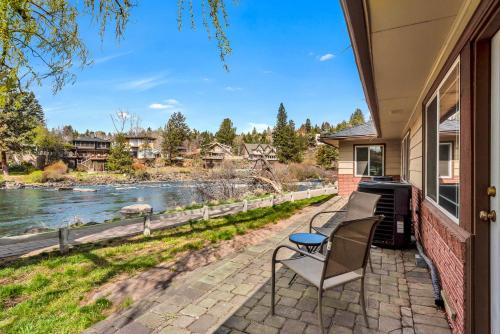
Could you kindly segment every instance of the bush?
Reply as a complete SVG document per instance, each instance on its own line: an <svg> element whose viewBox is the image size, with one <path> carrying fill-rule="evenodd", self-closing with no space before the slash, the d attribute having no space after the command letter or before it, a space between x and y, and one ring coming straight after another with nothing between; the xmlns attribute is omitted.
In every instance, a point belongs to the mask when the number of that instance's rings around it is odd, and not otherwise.
<svg viewBox="0 0 500 334"><path fill-rule="evenodd" d="M27 183L40 183L44 182L43 173L42 171L34 171L25 177L26 184Z"/></svg>
<svg viewBox="0 0 500 334"><path fill-rule="evenodd" d="M29 174L37 169L29 162L22 162L19 164L10 164L8 168L9 168L9 173L14 174Z"/></svg>
<svg viewBox="0 0 500 334"><path fill-rule="evenodd" d="M66 164L65 165L63 161L58 161L46 167L45 168L43 172L43 181L61 181L65 179L64 175L68 172L68 168Z"/></svg>
<svg viewBox="0 0 500 334"><path fill-rule="evenodd" d="M145 169L139 169L134 171L133 175L135 179L145 181L143 180L148 180L152 177L151 176Z"/></svg>
<svg viewBox="0 0 500 334"><path fill-rule="evenodd" d="M143 163L139 162L134 162L132 165L132 169L135 171L144 171L148 168Z"/></svg>

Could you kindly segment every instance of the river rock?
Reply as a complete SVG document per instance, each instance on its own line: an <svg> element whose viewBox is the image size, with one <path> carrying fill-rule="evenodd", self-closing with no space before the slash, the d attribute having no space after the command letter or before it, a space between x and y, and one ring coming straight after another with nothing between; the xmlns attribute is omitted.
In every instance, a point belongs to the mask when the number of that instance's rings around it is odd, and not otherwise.
<svg viewBox="0 0 500 334"><path fill-rule="evenodd" d="M52 229L45 227L31 227L24 230L23 234L31 234L42 233L52 231Z"/></svg>
<svg viewBox="0 0 500 334"><path fill-rule="evenodd" d="M59 191L69 191L73 190L73 187L65 186L63 186L56 189Z"/></svg>
<svg viewBox="0 0 500 334"><path fill-rule="evenodd" d="M5 189L20 189L24 188L24 184L15 182L5 182Z"/></svg>
<svg viewBox="0 0 500 334"><path fill-rule="evenodd" d="M78 192L96 192L97 190L98 189L86 188L74 188L73 191Z"/></svg>
<svg viewBox="0 0 500 334"><path fill-rule="evenodd" d="M148 214L152 211L152 207L148 204L133 204L135 205L131 205L123 207L120 211L121 214L125 215L144 214Z"/></svg>

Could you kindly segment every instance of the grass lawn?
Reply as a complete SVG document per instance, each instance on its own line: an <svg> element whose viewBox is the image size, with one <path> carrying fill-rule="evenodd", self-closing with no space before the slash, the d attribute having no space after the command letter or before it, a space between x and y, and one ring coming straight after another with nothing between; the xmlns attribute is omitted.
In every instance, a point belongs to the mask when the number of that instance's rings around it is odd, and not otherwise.
<svg viewBox="0 0 500 334"><path fill-rule="evenodd" d="M284 203L271 208L261 208L204 222L200 221L177 228L155 232L148 238L141 236L112 241L105 244L87 245L73 249L67 257L52 253L6 263L0 265L0 333L78 333L104 318L116 309L129 305L130 301L123 305L114 305L108 300L103 298L91 303L86 302L87 296L102 285L124 275L131 276L163 262L174 260L177 253L197 249L231 239L235 236L291 216L300 209L310 205L320 203L332 197L331 194L308 199Z"/></svg>

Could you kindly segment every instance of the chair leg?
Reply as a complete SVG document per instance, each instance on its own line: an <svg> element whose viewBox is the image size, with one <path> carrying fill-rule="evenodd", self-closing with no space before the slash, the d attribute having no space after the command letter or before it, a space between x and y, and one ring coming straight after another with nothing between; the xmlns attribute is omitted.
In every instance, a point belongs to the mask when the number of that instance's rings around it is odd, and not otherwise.
<svg viewBox="0 0 500 334"><path fill-rule="evenodd" d="M274 315L275 313L275 262L276 262L274 257L273 256L272 263L272 271L271 290L271 314Z"/></svg>
<svg viewBox="0 0 500 334"><path fill-rule="evenodd" d="M321 334L324 334L325 332L324 324L323 321L322 302L322 288L318 288L318 313L320 329L321 330Z"/></svg>
<svg viewBox="0 0 500 334"><path fill-rule="evenodd" d="M363 315L366 326L369 328L369 325L366 311L365 296L365 288L364 275L361 279L361 287L360 302Z"/></svg>
<svg viewBox="0 0 500 334"><path fill-rule="evenodd" d="M372 264L371 253L369 253L368 258L371 272L374 273L373 267Z"/></svg>

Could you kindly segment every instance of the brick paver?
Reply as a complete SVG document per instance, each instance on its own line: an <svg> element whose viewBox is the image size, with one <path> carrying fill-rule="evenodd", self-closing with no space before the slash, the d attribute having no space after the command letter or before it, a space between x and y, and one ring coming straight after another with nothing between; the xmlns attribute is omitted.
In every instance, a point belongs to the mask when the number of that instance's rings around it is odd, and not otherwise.
<svg viewBox="0 0 500 334"><path fill-rule="evenodd" d="M276 314L272 316L270 312L270 269L272 251L279 244L287 242L289 233L305 230L311 216L318 211L327 209L334 210L345 204L345 199L335 198L319 207L307 210L290 218L287 227L258 245L248 247L243 251L190 273L161 292L149 296L122 313L114 315L89 329L86 333L130 333L133 329L138 333L301 333L319 333L317 318L317 289L299 277L291 286L287 286L293 273L283 268L278 269L277 276ZM427 270L414 266L414 251L385 250L376 248L372 252L374 272L367 274L366 287L367 309L370 328L366 328L359 303L360 282L352 282L328 291L324 294L324 322L330 333L451 333L444 313L434 306L431 281ZM194 289L198 293L188 293Z"/></svg>

